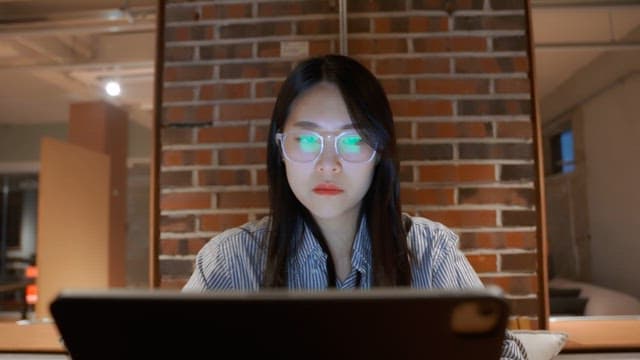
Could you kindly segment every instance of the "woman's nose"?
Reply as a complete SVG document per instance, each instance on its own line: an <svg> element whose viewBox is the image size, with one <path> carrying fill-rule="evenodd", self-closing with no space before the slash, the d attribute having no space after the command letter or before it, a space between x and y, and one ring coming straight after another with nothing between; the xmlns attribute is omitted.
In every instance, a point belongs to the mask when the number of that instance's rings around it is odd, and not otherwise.
<svg viewBox="0 0 640 360"><path fill-rule="evenodd" d="M332 141L327 141L320 155L316 162L316 170L322 173L330 172L333 173L337 173L341 171L342 167L339 155L335 152L335 147Z"/></svg>

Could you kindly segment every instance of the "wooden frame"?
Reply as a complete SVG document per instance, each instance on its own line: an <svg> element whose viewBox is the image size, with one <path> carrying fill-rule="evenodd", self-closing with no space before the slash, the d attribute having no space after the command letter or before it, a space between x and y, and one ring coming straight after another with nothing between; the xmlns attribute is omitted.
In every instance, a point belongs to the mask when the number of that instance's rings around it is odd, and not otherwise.
<svg viewBox="0 0 640 360"><path fill-rule="evenodd" d="M160 207L159 178L161 159L161 151L160 147L162 110L163 87L164 51L164 35L165 1L161 0L157 2L156 23L156 48L154 90L154 110L151 133L152 137L152 149L150 171L150 200L149 263L149 284L150 288L156 288L160 286L159 262L158 258L160 242Z"/></svg>
<svg viewBox="0 0 640 360"><path fill-rule="evenodd" d="M538 279L539 319L538 328L567 333L569 338L562 352L609 351L636 351L640 349L640 318L625 317L617 319L613 317L608 318L570 317L551 319L549 308L548 277L546 225L546 210L544 182L544 165L543 161L541 123L540 122L534 72L535 67L534 44L531 15L531 0L526 0L525 9L527 21L528 52L530 61L531 94L532 104L533 140L536 166L536 206L538 210L538 225L537 229L538 243Z"/></svg>

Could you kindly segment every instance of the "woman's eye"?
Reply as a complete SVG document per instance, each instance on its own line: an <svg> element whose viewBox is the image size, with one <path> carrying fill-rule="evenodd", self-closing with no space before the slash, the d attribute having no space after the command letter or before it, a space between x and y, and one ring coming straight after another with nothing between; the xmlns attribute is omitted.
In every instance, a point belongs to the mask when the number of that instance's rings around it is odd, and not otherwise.
<svg viewBox="0 0 640 360"><path fill-rule="evenodd" d="M362 138L358 135L349 135L351 136L346 136L341 139L340 144L342 151L347 152L358 152L360 151L360 147L362 143Z"/></svg>
<svg viewBox="0 0 640 360"><path fill-rule="evenodd" d="M297 137L297 140L301 149L302 150L306 152L313 152L318 150L320 146L320 141L318 137L314 135L301 135Z"/></svg>

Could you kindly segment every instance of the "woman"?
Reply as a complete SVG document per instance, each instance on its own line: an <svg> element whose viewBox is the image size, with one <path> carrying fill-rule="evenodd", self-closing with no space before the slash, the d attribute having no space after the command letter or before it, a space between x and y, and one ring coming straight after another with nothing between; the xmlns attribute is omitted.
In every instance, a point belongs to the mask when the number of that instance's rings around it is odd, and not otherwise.
<svg viewBox="0 0 640 360"><path fill-rule="evenodd" d="M226 231L209 241L197 255L195 270L183 290L232 289L252 289L286 287L291 289L368 288L375 286L410 286L418 288L469 288L483 285L463 254L457 249L457 236L443 225L424 218L411 217L401 213L399 194L398 163L392 113L385 92L373 74L353 59L338 55L328 55L309 59L298 64L283 84L273 111L269 135L267 164L269 182L270 216ZM503 353L504 358L517 359L524 358L521 345L508 334Z"/></svg>

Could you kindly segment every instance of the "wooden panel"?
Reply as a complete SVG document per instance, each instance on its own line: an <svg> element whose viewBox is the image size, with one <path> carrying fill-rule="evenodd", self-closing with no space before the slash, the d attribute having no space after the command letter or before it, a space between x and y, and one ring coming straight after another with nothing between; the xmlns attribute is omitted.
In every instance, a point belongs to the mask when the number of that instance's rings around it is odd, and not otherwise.
<svg viewBox="0 0 640 360"><path fill-rule="evenodd" d="M566 352L576 351L599 350L640 350L640 321L636 319L625 319L621 320L605 319L592 319L578 318L582 320L569 319L565 320L555 319L550 320L549 325L549 330L563 332L567 333L570 337L562 350Z"/></svg>
<svg viewBox="0 0 640 360"><path fill-rule="evenodd" d="M122 287L126 285L126 260L124 256L126 245L126 187L127 170L126 166L128 133L127 128L127 113L121 109L105 101L94 101L90 102L75 103L70 106L69 131L69 143L79 145L87 149L108 155L110 160L110 182L109 187L111 196L109 217L110 221L110 267L110 285L116 287Z"/></svg>
<svg viewBox="0 0 640 360"><path fill-rule="evenodd" d="M59 333L54 323L43 323L23 325L19 325L14 322L0 322L0 348L0 352L32 352L36 353L45 352L51 352L58 353L67 352L61 343Z"/></svg>
<svg viewBox="0 0 640 360"><path fill-rule="evenodd" d="M37 281L39 295L36 307L36 317L41 318L49 316L49 303L61 288L106 288L109 284L109 203L110 199L109 182L109 159L107 155L91 151L79 146L44 137L41 146L41 169L39 183L37 258L39 273Z"/></svg>

